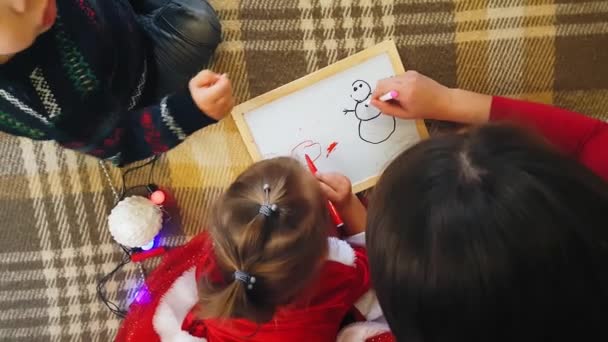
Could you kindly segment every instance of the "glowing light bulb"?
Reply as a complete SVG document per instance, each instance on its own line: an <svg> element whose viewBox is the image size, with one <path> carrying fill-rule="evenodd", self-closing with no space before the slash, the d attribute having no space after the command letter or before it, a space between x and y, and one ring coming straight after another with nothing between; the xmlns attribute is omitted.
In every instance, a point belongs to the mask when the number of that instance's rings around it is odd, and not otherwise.
<svg viewBox="0 0 608 342"><path fill-rule="evenodd" d="M140 304L146 304L150 302L151 300L151 295L149 290L145 283L143 284L139 290L137 292L134 299L134 302Z"/></svg>
<svg viewBox="0 0 608 342"><path fill-rule="evenodd" d="M153 240L151 241L145 245L140 247L142 250L146 251L150 250L155 247L154 246L155 241Z"/></svg>
<svg viewBox="0 0 608 342"><path fill-rule="evenodd" d="M166 199L166 196L164 192L160 190L156 190L150 195L150 199L154 204L158 205L162 205Z"/></svg>

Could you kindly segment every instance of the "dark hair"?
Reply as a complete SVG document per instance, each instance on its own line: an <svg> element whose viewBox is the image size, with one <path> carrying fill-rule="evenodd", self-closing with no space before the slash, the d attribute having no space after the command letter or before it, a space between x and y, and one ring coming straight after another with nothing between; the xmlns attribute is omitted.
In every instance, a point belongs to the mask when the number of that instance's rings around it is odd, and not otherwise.
<svg viewBox="0 0 608 342"><path fill-rule="evenodd" d="M261 324L271 319L277 306L289 303L318 273L321 262L328 252L327 239L330 222L321 191L314 178L294 159L282 157L258 162L242 173L224 194L216 208L210 230L217 262L223 278L220 284L207 281L200 282L200 314L202 318L244 318ZM257 279L250 290L245 283L235 280L234 273L238 270L253 276ZM259 212L262 204L276 204L276 211L267 216ZM268 194L263 190L266 183L269 187Z"/></svg>
<svg viewBox="0 0 608 342"><path fill-rule="evenodd" d="M372 278L382 309L398 341L412 342L459 341L542 341L607 340L608 306L608 185L596 175L575 161L555 151L543 140L527 131L504 125L488 125L460 134L450 134L422 142L398 156L384 172L370 200L367 243Z"/></svg>

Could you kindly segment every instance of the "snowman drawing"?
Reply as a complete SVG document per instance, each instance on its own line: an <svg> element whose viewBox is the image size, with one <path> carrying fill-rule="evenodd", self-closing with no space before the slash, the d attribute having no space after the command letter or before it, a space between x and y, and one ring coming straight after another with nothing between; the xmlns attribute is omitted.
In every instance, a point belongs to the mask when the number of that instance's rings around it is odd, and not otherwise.
<svg viewBox="0 0 608 342"><path fill-rule="evenodd" d="M354 113L359 122L358 129L359 137L364 141L371 144L379 144L389 139L395 131L396 127L396 121L394 117L382 114L378 109L366 103L372 93L370 85L365 80L357 80L351 84L353 90L350 96L355 102L355 109L343 109L344 116L349 113Z"/></svg>

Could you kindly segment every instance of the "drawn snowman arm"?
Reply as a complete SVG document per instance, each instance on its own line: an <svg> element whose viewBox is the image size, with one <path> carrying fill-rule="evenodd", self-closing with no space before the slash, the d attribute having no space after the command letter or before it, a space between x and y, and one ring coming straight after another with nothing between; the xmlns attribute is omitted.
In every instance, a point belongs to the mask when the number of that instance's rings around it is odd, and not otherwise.
<svg viewBox="0 0 608 342"><path fill-rule="evenodd" d="M354 113L355 111L355 109L350 110L348 109L344 109L343 112L345 116L347 113Z"/></svg>

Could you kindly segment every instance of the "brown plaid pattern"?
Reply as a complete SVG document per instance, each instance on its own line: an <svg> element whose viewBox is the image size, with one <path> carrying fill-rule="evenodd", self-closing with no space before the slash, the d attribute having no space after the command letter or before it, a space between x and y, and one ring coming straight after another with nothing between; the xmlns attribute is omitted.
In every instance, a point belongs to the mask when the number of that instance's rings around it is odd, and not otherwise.
<svg viewBox="0 0 608 342"><path fill-rule="evenodd" d="M545 0L214 0L214 4L223 21L224 43L220 46L213 68L230 74L239 102L251 98L388 38L395 39L407 69L416 69L446 84L489 93L512 96L550 103L608 120L608 1ZM2 135L0 141L0 341L106 341L113 338L119 323L95 296L96 280L113 268L122 256L107 232L106 219L114 199L103 172L97 161L57 147L51 143L39 143ZM168 244L179 243L202 228L210 207L222 190L250 161L233 122L227 121L199 132L162 158L155 169L154 181L172 192L178 204L171 214ZM107 285L110 298L131 297L139 281L136 267L130 266ZM130 185L145 183L148 169L144 169L129 178ZM111 169L113 181L119 183L118 170Z"/></svg>

